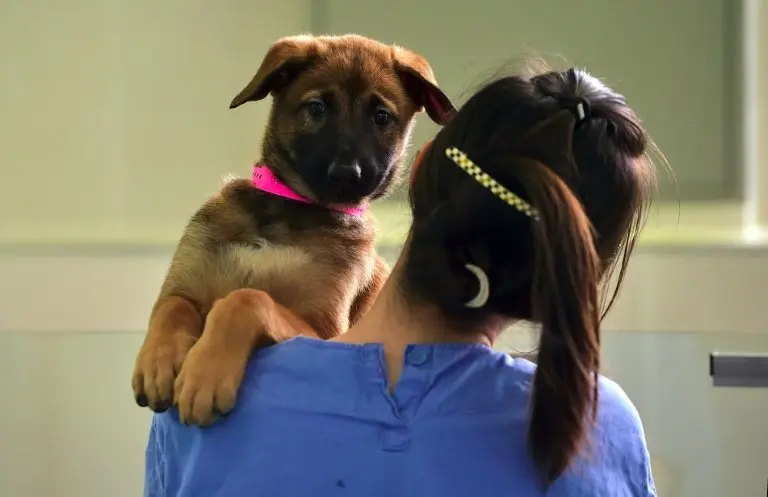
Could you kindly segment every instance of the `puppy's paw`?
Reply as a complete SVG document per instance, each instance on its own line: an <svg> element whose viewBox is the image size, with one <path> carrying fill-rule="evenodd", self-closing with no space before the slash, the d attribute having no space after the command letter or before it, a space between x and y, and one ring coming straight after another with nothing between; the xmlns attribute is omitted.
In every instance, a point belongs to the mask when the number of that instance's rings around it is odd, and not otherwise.
<svg viewBox="0 0 768 497"><path fill-rule="evenodd" d="M203 338L190 352L181 369L174 386L175 397L174 404L178 409L181 423L203 426L209 425L222 416L230 412L235 404L238 390L243 378L248 359L246 354L233 353L213 346Z"/></svg>
<svg viewBox="0 0 768 497"><path fill-rule="evenodd" d="M135 400L140 407L148 407L155 412L163 412L171 407L174 396L174 382L189 351L195 343L195 339L185 334L177 334L173 336L169 336L149 341L142 346L133 373L132 384Z"/></svg>

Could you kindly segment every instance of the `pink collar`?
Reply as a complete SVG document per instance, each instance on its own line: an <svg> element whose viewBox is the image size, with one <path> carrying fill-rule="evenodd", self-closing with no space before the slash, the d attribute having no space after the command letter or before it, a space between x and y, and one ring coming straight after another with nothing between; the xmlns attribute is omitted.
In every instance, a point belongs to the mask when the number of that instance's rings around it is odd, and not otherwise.
<svg viewBox="0 0 768 497"><path fill-rule="evenodd" d="M295 191L275 176L271 170L266 166L261 164L255 164L253 170L252 179L252 183L254 187L262 191L281 197L309 204L316 204L312 200L301 195ZM357 206L339 205L332 205L327 208L329 208L349 215L360 216L366 212L367 208L367 204L355 205Z"/></svg>

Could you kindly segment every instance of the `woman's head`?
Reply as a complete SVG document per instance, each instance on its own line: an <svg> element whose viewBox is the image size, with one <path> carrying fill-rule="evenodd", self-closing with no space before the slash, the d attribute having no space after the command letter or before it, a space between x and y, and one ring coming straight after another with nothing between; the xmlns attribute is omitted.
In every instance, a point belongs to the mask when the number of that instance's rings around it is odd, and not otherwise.
<svg viewBox="0 0 768 497"><path fill-rule="evenodd" d="M401 291L413 302L438 308L446 320L474 329L499 318L530 320L542 326L534 388L529 449L547 483L564 471L578 449L596 404L599 359L600 287L614 267L619 267L620 280L650 196L653 171L645 155L649 140L637 117L622 97L585 72L572 69L564 72L548 72L529 77L506 77L490 83L475 94L418 157L412 177L410 197L414 220L400 275ZM489 279L489 296L482 307L466 306L478 293L479 279L466 265L481 269Z"/></svg>

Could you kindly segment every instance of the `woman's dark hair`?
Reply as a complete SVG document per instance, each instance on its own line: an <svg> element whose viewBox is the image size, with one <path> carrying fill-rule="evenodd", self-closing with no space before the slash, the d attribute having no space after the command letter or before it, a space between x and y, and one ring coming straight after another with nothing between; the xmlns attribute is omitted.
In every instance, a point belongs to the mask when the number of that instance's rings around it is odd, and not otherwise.
<svg viewBox="0 0 768 497"><path fill-rule="evenodd" d="M652 193L654 173L645 153L650 141L634 112L627 105L625 99L585 72L573 69L563 72L547 72L529 77L509 76L492 82L473 95L445 128L438 133L413 176L410 194L413 222L405 261L403 291L417 300L438 306L448 319L465 324L478 324L495 315L540 323L541 333L533 389L529 441L530 452L547 486L563 473L576 455L596 414L600 346L601 288L614 268L619 268L617 288L607 305L614 301ZM528 202L539 212L536 221L504 202L445 156L448 147L456 147L496 181ZM480 309L463 305L478 293L478 280L464 265L477 264L490 278L490 298Z"/></svg>

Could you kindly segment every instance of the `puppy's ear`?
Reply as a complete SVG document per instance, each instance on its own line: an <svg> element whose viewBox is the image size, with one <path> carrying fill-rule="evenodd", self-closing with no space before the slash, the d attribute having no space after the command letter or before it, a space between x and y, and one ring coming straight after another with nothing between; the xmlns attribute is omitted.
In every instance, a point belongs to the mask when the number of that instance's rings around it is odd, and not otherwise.
<svg viewBox="0 0 768 497"><path fill-rule="evenodd" d="M457 111L449 99L437 85L431 66L423 57L400 47L395 47L395 65L408 94L419 106L423 108L434 122L440 125L446 125Z"/></svg>
<svg viewBox="0 0 768 497"><path fill-rule="evenodd" d="M315 51L315 40L311 35L287 37L280 39L270 47L255 75L245 87L232 101L229 108L234 109L249 101L258 101L273 93L278 92L288 84L309 61Z"/></svg>

